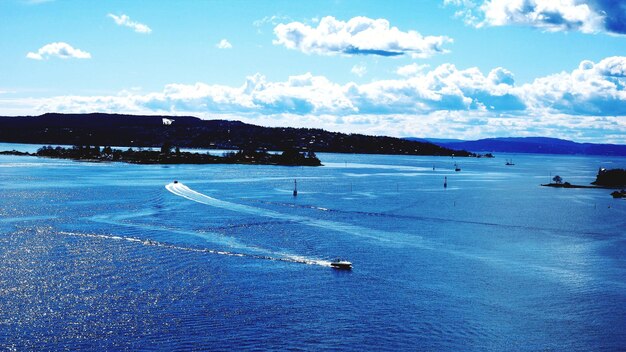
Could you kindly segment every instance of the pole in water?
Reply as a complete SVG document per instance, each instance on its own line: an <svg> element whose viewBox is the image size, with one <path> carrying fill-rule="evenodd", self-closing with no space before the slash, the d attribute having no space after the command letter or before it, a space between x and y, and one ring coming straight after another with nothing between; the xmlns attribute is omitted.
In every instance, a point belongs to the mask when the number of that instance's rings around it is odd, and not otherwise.
<svg viewBox="0 0 626 352"><path fill-rule="evenodd" d="M447 177L444 177L444 188L447 188Z"/></svg>
<svg viewBox="0 0 626 352"><path fill-rule="evenodd" d="M293 195L294 197L297 196L298 193L297 188L297 181L298 180L294 179L294 186Z"/></svg>

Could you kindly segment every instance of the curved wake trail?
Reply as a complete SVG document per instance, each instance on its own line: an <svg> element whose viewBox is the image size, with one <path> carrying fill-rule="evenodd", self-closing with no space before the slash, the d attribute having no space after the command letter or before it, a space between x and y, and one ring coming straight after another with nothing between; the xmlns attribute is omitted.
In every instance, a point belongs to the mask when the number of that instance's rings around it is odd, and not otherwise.
<svg viewBox="0 0 626 352"><path fill-rule="evenodd" d="M164 187L172 193L179 196L195 202L242 213L295 222L306 225L349 234L385 242L392 242L391 236L396 243L401 233L391 233L349 224L310 218L302 216L289 214L285 214L273 211L225 201L214 198L193 190L181 183L170 183ZM422 238L418 236L411 236L413 241Z"/></svg>
<svg viewBox="0 0 626 352"><path fill-rule="evenodd" d="M61 231L59 234L70 236L101 239L133 242L140 245L164 248L181 251L204 253L237 257L244 257L254 259L259 259L284 262L323 266L327 267L331 267L330 262L328 261L311 259L295 256L276 257L243 253L216 250L204 248L198 248L178 246L162 242L141 239L132 237L111 235L93 234L89 234L69 232Z"/></svg>

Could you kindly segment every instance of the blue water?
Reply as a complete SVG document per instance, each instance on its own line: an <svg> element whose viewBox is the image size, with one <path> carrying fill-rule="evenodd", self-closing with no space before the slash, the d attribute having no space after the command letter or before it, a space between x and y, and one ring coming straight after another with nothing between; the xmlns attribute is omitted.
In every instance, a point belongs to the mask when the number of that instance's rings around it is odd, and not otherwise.
<svg viewBox="0 0 626 352"><path fill-rule="evenodd" d="M81 162L0 155L0 346L7 350L59 349L152 350L192 349L317 350L396 350L489 351L516 350L617 351L626 349L626 201L610 198L610 190L540 188L556 173L571 183L587 184L594 180L598 167L626 167L625 158L499 154L496 159L366 155L320 154L324 168L233 165L139 165ZM355 263L352 272L330 269L329 260L340 256ZM298 197L292 197L293 179L298 178ZM513 158L516 166L504 166L506 158ZM453 172L455 161L463 171ZM5 143L0 150L14 149Z"/></svg>

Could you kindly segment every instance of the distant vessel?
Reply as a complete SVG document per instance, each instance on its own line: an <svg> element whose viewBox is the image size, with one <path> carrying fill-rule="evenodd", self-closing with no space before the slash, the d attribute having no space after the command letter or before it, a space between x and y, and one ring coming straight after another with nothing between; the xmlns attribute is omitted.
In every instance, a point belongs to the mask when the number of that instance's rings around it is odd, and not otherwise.
<svg viewBox="0 0 626 352"><path fill-rule="evenodd" d="M456 172L460 172L461 170L461 169L458 165L457 163L453 164L455 165L455 170Z"/></svg>
<svg viewBox="0 0 626 352"><path fill-rule="evenodd" d="M179 182L176 180L175 179L173 183L176 184Z"/></svg>
<svg viewBox="0 0 626 352"><path fill-rule="evenodd" d="M352 263L348 261L341 259L336 259L330 263L331 267L335 269L341 269L348 270L352 269Z"/></svg>
<svg viewBox="0 0 626 352"><path fill-rule="evenodd" d="M515 165L512 161L512 159L507 159L507 161L506 161L505 165L510 166Z"/></svg>
<svg viewBox="0 0 626 352"><path fill-rule="evenodd" d="M444 188L447 188L447 177L444 177L444 186L443 184Z"/></svg>
<svg viewBox="0 0 626 352"><path fill-rule="evenodd" d="M294 197L297 196L298 192L297 191L297 181L298 180L294 179L294 186L293 195Z"/></svg>

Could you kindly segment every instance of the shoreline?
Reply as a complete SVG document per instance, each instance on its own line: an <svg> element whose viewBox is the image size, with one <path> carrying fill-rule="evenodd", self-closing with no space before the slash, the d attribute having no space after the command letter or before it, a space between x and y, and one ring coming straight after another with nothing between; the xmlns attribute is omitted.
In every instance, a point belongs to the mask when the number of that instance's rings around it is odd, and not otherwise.
<svg viewBox="0 0 626 352"><path fill-rule="evenodd" d="M322 166L321 162L313 153L305 154L295 150L286 151L281 154L270 154L266 152L252 151L240 151L228 153L223 156L188 152L152 151L136 151L131 148L125 151L110 148L102 151L90 148L61 148L43 147L35 153L23 152L15 150L9 151L0 151L0 155L27 156L70 160L82 162L118 162L143 165L182 165L187 164L192 165L223 164L265 165L288 166Z"/></svg>
<svg viewBox="0 0 626 352"><path fill-rule="evenodd" d="M592 185L590 186L586 185L564 184L550 183L548 184L542 184L540 185L544 187L563 188L568 188L589 189L621 189L625 187L623 186L600 186Z"/></svg>

